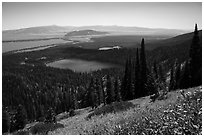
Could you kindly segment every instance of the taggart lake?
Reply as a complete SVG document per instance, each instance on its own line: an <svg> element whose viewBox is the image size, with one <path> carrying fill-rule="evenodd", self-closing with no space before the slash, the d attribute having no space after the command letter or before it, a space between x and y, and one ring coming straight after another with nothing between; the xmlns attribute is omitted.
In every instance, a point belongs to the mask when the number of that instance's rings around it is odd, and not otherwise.
<svg viewBox="0 0 204 137"><path fill-rule="evenodd" d="M72 70L76 72L89 72L103 69L110 68L119 67L119 66L112 64L99 62L97 61L89 61L78 59L63 59L61 60L60 60L48 63L46 65L51 67L63 69L68 69Z"/></svg>

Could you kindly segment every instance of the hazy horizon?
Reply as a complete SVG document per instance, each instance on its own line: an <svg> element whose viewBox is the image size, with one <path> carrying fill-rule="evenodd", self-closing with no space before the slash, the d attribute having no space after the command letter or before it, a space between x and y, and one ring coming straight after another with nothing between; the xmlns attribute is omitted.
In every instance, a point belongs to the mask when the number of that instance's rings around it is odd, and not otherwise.
<svg viewBox="0 0 204 137"><path fill-rule="evenodd" d="M129 26L115 25L90 25L76 26L71 25L73 26L69 25L70 26L64 26L53 24L49 24L51 25L46 25L36 26L24 27L20 28L8 29L3 29L2 31L16 30L23 29L31 28L40 27L56 26L61 27L77 27L75 28L80 27L85 27L94 26L109 27L116 27L114 26L121 27L136 27L140 28L155 29L167 29L176 30L180 30L187 31L194 30L194 25L192 28L188 29L180 29L168 28L154 27L156 28L148 27L134 26ZM199 28L198 28L199 30L201 29ZM200 27L199 25L198 27Z"/></svg>
<svg viewBox="0 0 204 137"><path fill-rule="evenodd" d="M202 28L202 2L164 2L166 3L158 2L97 2L78 2L80 3L69 2L63 3L65 2L34 2L36 3L30 2L8 2L3 2L2 7L2 30L9 30L42 26L49 26L53 25L60 26L71 26L75 27L86 26L118 26L133 27L156 28L172 29L187 30L191 30L194 28L194 24L197 23L200 30Z"/></svg>

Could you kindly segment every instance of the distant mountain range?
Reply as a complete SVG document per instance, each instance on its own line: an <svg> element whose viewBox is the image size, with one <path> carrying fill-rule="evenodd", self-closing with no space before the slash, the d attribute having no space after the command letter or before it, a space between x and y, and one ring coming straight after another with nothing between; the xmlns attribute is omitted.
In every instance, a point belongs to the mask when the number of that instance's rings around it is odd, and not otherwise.
<svg viewBox="0 0 204 137"><path fill-rule="evenodd" d="M2 32L2 38L3 40L7 40L32 39L45 38L62 37L68 33L74 31L89 30L98 31L107 32L114 35L163 35L171 37L175 36L189 32L190 31L185 30L169 29L159 29L161 28L156 29L150 28L138 27L134 27L114 26L83 26L79 27L71 26L59 26L53 25L51 26L45 26L35 27L25 28L14 30L7 30Z"/></svg>
<svg viewBox="0 0 204 137"><path fill-rule="evenodd" d="M98 31L92 30L80 30L78 31L73 31L66 34L65 37L69 36L67 37L72 36L82 36L95 35L99 35L110 34L107 32Z"/></svg>

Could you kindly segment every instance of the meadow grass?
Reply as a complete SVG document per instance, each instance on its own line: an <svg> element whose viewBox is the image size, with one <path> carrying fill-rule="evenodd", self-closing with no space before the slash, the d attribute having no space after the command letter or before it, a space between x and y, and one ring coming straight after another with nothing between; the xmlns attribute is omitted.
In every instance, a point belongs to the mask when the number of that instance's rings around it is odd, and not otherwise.
<svg viewBox="0 0 204 137"><path fill-rule="evenodd" d="M94 134L96 135L100 134L107 135L120 135L137 134L141 135L146 134L164 134L168 135L173 134L175 135L180 134L201 134L202 124L202 98L201 87L196 87L185 90L185 97L178 91L180 90L169 92L168 94L168 98L164 100L157 100L153 103L150 102L149 96L133 100L126 102L116 102L108 106L104 106L90 112L91 108L81 109L81 113L73 117L59 121L59 123L63 124L65 128L60 128L53 131L49 132L49 134L81 134L85 135L86 134L90 135ZM127 105L127 108L124 107Z"/></svg>

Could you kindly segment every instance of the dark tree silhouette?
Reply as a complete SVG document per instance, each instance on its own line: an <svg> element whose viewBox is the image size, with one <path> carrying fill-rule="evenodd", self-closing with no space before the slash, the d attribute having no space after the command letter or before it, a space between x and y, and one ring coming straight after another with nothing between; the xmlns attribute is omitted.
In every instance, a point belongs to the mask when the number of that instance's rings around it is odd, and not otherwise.
<svg viewBox="0 0 204 137"><path fill-rule="evenodd" d="M86 98L87 102L87 106L91 106L93 109L95 106L95 105L94 102L95 104L94 100L95 102L94 96L94 92L95 88L94 90L95 84L95 80L92 76L91 78L91 82L90 80L89 86L87 90Z"/></svg>
<svg viewBox="0 0 204 137"><path fill-rule="evenodd" d="M3 109L2 114L2 133L4 133L9 132L10 126L10 118L9 114L7 110Z"/></svg>
<svg viewBox="0 0 204 137"><path fill-rule="evenodd" d="M135 94L134 92L135 97L133 98L139 98L141 95L140 91L141 92L140 84L141 86L140 81L140 68L139 55L139 51L137 47L136 56L135 71L135 77L134 86L134 90Z"/></svg>
<svg viewBox="0 0 204 137"><path fill-rule="evenodd" d="M53 109L51 108L50 107L47 111L45 119L46 124L47 123L55 123L56 121L55 115L56 115Z"/></svg>
<svg viewBox="0 0 204 137"><path fill-rule="evenodd" d="M176 89L180 88L180 83L181 71L181 67L179 63L177 66L176 64L175 77L175 85L174 89Z"/></svg>
<svg viewBox="0 0 204 137"><path fill-rule="evenodd" d="M120 102L122 100L120 90L120 83L118 78L116 78L114 84L115 100L116 101Z"/></svg>
<svg viewBox="0 0 204 137"><path fill-rule="evenodd" d="M147 94L145 90L145 85L147 81L147 70L146 61L145 50L144 37L141 42L141 46L140 57L141 71L141 90L142 96L146 96Z"/></svg>
<svg viewBox="0 0 204 137"><path fill-rule="evenodd" d="M157 82L152 73L149 73L147 77L146 87L146 91L148 95L151 95L159 93L158 92L158 86Z"/></svg>
<svg viewBox="0 0 204 137"><path fill-rule="evenodd" d="M113 88L113 84L110 76L108 74L107 76L107 81L106 90L107 94L106 101L107 104L111 104L109 103L116 101L114 100L115 98L114 89Z"/></svg>
<svg viewBox="0 0 204 137"><path fill-rule="evenodd" d="M187 61L186 60L183 71L183 75L181 76L180 83L180 88L185 89L190 87L191 85L190 71L189 66L189 62Z"/></svg>
<svg viewBox="0 0 204 137"><path fill-rule="evenodd" d="M133 99L134 98L133 87L132 77L133 73L133 66L131 57L129 57L129 58L128 62L129 60L128 67L128 71L127 86L126 95L125 99L128 100Z"/></svg>
<svg viewBox="0 0 204 137"><path fill-rule="evenodd" d="M154 61L153 72L154 70L155 79L158 79L158 73L156 61Z"/></svg>
<svg viewBox="0 0 204 137"><path fill-rule="evenodd" d="M125 68L125 73L122 81L121 90L122 99L125 100L126 100L127 88L128 84L128 80L129 76L128 77L129 73L129 57L126 61Z"/></svg>
<svg viewBox="0 0 204 137"><path fill-rule="evenodd" d="M123 100L129 100L134 98L133 87L133 82L132 78L133 79L132 77L133 73L133 69L132 60L130 56L129 56L126 62L125 70L125 74L123 78L123 81L121 89L122 95Z"/></svg>
<svg viewBox="0 0 204 137"><path fill-rule="evenodd" d="M165 76L163 70L161 63L159 66L159 80L164 83L166 82Z"/></svg>
<svg viewBox="0 0 204 137"><path fill-rule="evenodd" d="M23 129L27 123L27 114L24 107L21 105L20 104L17 108L17 111L15 117L15 126L17 130L19 129Z"/></svg>
<svg viewBox="0 0 204 137"><path fill-rule="evenodd" d="M103 104L103 97L104 99L102 87L101 83L102 83L100 79L96 79L96 85L95 89L96 87L97 97L97 103L99 106L102 102Z"/></svg>
<svg viewBox="0 0 204 137"><path fill-rule="evenodd" d="M102 98L104 105L108 104L106 102L107 95L106 88L107 77L105 75L102 79L102 90L103 98Z"/></svg>
<svg viewBox="0 0 204 137"><path fill-rule="evenodd" d="M175 87L175 82L174 71L174 67L172 67L170 73L170 80L169 87L169 91L173 90Z"/></svg>
<svg viewBox="0 0 204 137"><path fill-rule="evenodd" d="M195 24L195 29L194 34L191 45L189 54L190 60L190 69L191 79L192 77L191 81L192 85L190 86L197 86L202 84L202 45L200 41L198 31L197 24Z"/></svg>

